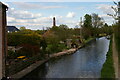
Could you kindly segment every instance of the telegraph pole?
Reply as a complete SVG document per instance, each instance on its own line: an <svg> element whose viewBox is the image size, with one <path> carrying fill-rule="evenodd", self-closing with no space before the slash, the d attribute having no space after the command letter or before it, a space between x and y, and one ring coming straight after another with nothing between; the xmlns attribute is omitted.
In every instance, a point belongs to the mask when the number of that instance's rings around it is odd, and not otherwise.
<svg viewBox="0 0 120 80"><path fill-rule="evenodd" d="M7 39L6 34L7 36L6 26L6 22L7 24L6 19L6 12L8 8L7 6L0 2L0 79L3 79L1 78L6 77L6 65L5 67L6 63L6 59L7 49Z"/></svg>

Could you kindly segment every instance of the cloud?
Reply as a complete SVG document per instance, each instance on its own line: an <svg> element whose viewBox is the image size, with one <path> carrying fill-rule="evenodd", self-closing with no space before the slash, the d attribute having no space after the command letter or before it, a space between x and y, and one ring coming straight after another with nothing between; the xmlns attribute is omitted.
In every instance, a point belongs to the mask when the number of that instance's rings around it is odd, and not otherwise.
<svg viewBox="0 0 120 80"><path fill-rule="evenodd" d="M22 10L15 10L14 8L10 8L8 11L8 16L17 18L21 19L25 19L32 18L41 17L43 15L39 13L34 14L36 13L32 13L28 11Z"/></svg>
<svg viewBox="0 0 120 80"><path fill-rule="evenodd" d="M66 17L71 18L75 17L75 13L73 12L69 12Z"/></svg>
<svg viewBox="0 0 120 80"><path fill-rule="evenodd" d="M47 17L43 16L41 15L43 14L38 13L34 13L24 10L15 10L14 8L10 8L8 12L7 13L7 19L8 25L21 26L26 26L24 27L31 29L29 28L34 29L36 29L34 28L39 29L37 28L42 29L43 25L45 27L51 27L52 25L52 21L53 17L56 17L56 21L58 22L60 18L61 20L63 17L64 16L55 15L51 15Z"/></svg>
<svg viewBox="0 0 120 80"><path fill-rule="evenodd" d="M15 18L11 17L7 17L7 21L10 22L16 21L15 20Z"/></svg>
<svg viewBox="0 0 120 80"><path fill-rule="evenodd" d="M26 2L12 2L12 4L19 8L24 9L46 9L59 8L63 8L63 6L56 6L50 5L52 6L38 4L32 3L28 2L30 3Z"/></svg>
<svg viewBox="0 0 120 80"><path fill-rule="evenodd" d="M24 26L29 29L34 29L32 30L41 29L44 27L52 27L52 20L54 16L56 19L56 25L59 26L61 24L65 24L69 26L67 27L74 28L78 22L78 21L73 19L74 16L75 18L75 14L74 12L70 12L65 16L61 16L57 14L51 15L53 14L50 14L46 16L42 15L43 14L36 12L38 13L32 12L30 11L32 10L23 10L19 9L17 10L14 8L9 8L8 12L7 13L7 19L8 25L17 26L17 27Z"/></svg>
<svg viewBox="0 0 120 80"><path fill-rule="evenodd" d="M106 14L110 14L114 15L115 13L113 9L110 7L114 6L112 7L118 7L116 5L112 6L114 5L103 4L99 4L97 8L97 9L102 10L104 14L100 15L100 17L104 18L105 22L106 22L111 25L112 23L113 25L114 20L115 22L114 18Z"/></svg>
<svg viewBox="0 0 120 80"><path fill-rule="evenodd" d="M114 21L115 21L112 17L107 15L108 14L101 14L103 15L98 15L103 18L104 18L105 22L106 22L111 25L111 23L112 25Z"/></svg>
<svg viewBox="0 0 120 80"><path fill-rule="evenodd" d="M111 8L112 6L115 7L116 7L116 6L104 4L99 4L97 8L98 9L102 10L103 12L104 13L109 14L107 13L112 14L114 14L115 13L113 9Z"/></svg>

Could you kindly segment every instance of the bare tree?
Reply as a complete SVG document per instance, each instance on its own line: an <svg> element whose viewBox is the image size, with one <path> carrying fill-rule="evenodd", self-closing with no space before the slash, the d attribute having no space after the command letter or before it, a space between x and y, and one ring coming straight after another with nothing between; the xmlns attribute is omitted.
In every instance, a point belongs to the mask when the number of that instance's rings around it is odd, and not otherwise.
<svg viewBox="0 0 120 80"><path fill-rule="evenodd" d="M102 26L104 22L103 18L99 17L98 14L94 13L92 15L92 25L94 28L98 28L102 27Z"/></svg>
<svg viewBox="0 0 120 80"><path fill-rule="evenodd" d="M115 14L109 14L107 15L112 16L116 21L117 19L120 24L120 0L118 3L116 2L113 3L118 7L112 7L114 6L110 7L114 10Z"/></svg>

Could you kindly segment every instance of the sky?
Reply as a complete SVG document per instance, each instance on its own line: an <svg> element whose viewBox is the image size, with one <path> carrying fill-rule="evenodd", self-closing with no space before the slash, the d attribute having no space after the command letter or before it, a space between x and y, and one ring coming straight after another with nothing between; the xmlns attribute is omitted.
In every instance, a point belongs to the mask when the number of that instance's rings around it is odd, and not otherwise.
<svg viewBox="0 0 120 80"><path fill-rule="evenodd" d="M109 2L114 1L112 0L2 0L0 1L9 2ZM113 0L115 1L119 1L120 0Z"/></svg>
<svg viewBox="0 0 120 80"><path fill-rule="evenodd" d="M21 2L17 0L4 0L4 2L9 8L7 12L7 25L15 26L19 28L23 26L27 28L28 29L36 30L38 29L42 29L48 27L52 27L52 18L55 17L56 19L56 25L59 26L61 24L66 24L68 27L73 28L77 25L79 25L80 19L81 16L83 20L85 14L90 14L95 13L99 15L99 16L104 18L105 22L109 24L109 25L113 24L114 20L113 18L107 15L108 13L113 14L114 14L114 12L111 8L111 6L115 6L113 2L110 0L106 0L106 2L98 2L102 0L94 0L90 2L89 1L91 0L87 0L83 2L76 2L79 0L74 0L74 2L72 2L72 0L68 2L68 0L64 0L67 2L63 2L63 0L59 1L61 0L55 0L49 1L51 0L46 0L46 2L43 2L43 0L39 0L33 1L34 0L29 0L29 3L28 0L24 0L24 2Z"/></svg>

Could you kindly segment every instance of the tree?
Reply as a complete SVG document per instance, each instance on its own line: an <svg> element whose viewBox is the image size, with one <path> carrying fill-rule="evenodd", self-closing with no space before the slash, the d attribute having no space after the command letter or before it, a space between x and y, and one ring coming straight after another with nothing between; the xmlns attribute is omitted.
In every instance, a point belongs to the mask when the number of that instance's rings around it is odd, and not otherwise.
<svg viewBox="0 0 120 80"><path fill-rule="evenodd" d="M68 26L63 24L62 24L58 27L64 29L68 29Z"/></svg>
<svg viewBox="0 0 120 80"><path fill-rule="evenodd" d="M116 23L117 27L116 26L114 30L116 31L114 31L116 36L116 37L120 38L120 34L119 36L120 32L119 33L120 29L120 26L119 28L120 22L120 0L118 3L114 2L114 4L118 7L112 7L114 6L111 7L114 11L115 14L110 14L108 13L109 16L111 16L116 20L118 20L117 25Z"/></svg>
<svg viewBox="0 0 120 80"><path fill-rule="evenodd" d="M104 22L102 18L98 16L98 14L93 13L92 16L92 25L94 28L98 28L102 27Z"/></svg>
<svg viewBox="0 0 120 80"><path fill-rule="evenodd" d="M84 27L89 28L93 27L92 26L92 19L91 15L87 14L83 17L85 18L84 23Z"/></svg>
<svg viewBox="0 0 120 80"><path fill-rule="evenodd" d="M25 30L27 29L23 26L24 27L20 27L20 30Z"/></svg>
<svg viewBox="0 0 120 80"><path fill-rule="evenodd" d="M84 19L83 29L82 27L82 33L84 38L87 39L91 36L92 30L91 32L92 28L92 19L91 15L87 14L84 16L85 21Z"/></svg>
<svg viewBox="0 0 120 80"><path fill-rule="evenodd" d="M103 22L104 24L104 22L103 18L99 17L98 14L94 13L92 15L92 27L93 25L92 34L94 36L98 36L100 33L100 28L104 26Z"/></svg>
<svg viewBox="0 0 120 80"><path fill-rule="evenodd" d="M106 15L112 16L116 21L117 19L119 23L120 19L120 0L118 3L114 2L114 4L118 7L112 7L114 6L111 7L114 11L115 14L109 14L109 13Z"/></svg>
<svg viewBox="0 0 120 80"><path fill-rule="evenodd" d="M42 47L42 49L45 53L47 45L47 44L45 39L44 36L40 42L40 47Z"/></svg>
<svg viewBox="0 0 120 80"><path fill-rule="evenodd" d="M8 36L8 45L11 46L17 46L23 44L28 44L35 45L39 45L40 43L41 37L42 36L32 31L28 32L30 33L26 32L25 31L27 30L19 32L13 33L9 33Z"/></svg>
<svg viewBox="0 0 120 80"><path fill-rule="evenodd" d="M106 23L103 25L106 27L108 27L108 24Z"/></svg>

